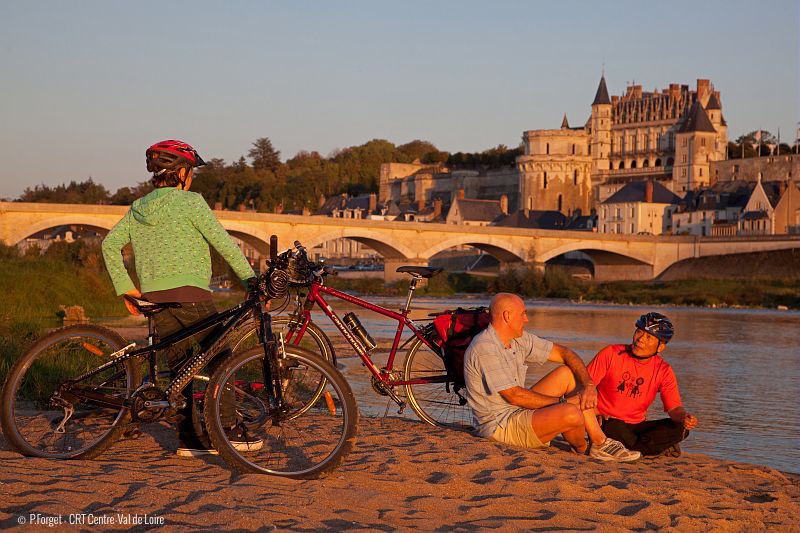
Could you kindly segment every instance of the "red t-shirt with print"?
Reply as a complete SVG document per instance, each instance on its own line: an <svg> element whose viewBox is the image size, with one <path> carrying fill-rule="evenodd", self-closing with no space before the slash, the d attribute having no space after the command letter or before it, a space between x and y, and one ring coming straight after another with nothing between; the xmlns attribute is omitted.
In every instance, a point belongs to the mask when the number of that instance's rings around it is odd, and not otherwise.
<svg viewBox="0 0 800 533"><path fill-rule="evenodd" d="M671 367L660 356L656 355L644 360L635 359L630 353L630 345L611 345L600 351L587 367L590 375L597 388L598 394L598 409L603 416L619 419L632 424L640 423L645 420L647 409L654 400L656 393L660 393L665 412L682 405L674 372Z"/></svg>

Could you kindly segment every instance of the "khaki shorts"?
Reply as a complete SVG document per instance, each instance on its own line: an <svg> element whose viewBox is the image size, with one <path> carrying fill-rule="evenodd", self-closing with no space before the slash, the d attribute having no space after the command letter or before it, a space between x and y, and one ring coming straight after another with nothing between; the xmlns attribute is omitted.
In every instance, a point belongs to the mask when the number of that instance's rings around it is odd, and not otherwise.
<svg viewBox="0 0 800 533"><path fill-rule="evenodd" d="M532 427L532 417L535 410L525 409L521 409L509 417L504 428L498 427L491 438L496 441L517 446L529 448L543 448L549 446L549 443L542 443Z"/></svg>

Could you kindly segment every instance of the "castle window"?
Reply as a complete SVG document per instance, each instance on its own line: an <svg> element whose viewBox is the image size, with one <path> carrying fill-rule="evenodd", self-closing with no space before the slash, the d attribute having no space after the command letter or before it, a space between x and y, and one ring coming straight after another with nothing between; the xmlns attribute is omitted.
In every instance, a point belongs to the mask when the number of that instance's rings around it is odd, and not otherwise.
<svg viewBox="0 0 800 533"><path fill-rule="evenodd" d="M572 144L572 155L575 155L575 144Z"/></svg>
<svg viewBox="0 0 800 533"><path fill-rule="evenodd" d="M613 170L613 162L609 162L609 170Z"/></svg>
<svg viewBox="0 0 800 533"><path fill-rule="evenodd" d="M548 154L548 156L550 152L549 151L549 143L546 143L546 154Z"/></svg>
<svg viewBox="0 0 800 533"><path fill-rule="evenodd" d="M547 182L548 184L547 177L547 172L544 172L543 175L543 188L546 189L547 189Z"/></svg>
<svg viewBox="0 0 800 533"><path fill-rule="evenodd" d="M574 170L574 175L573 179L574 181L574 185L577 185L578 177L578 171L576 170Z"/></svg>
<svg viewBox="0 0 800 533"><path fill-rule="evenodd" d="M687 156L688 155L684 154L682 156L682 163L686 163L687 161Z"/></svg>
<svg viewBox="0 0 800 533"><path fill-rule="evenodd" d="M637 161L635 160L633 160L630 165L630 168L637 168Z"/></svg>
<svg viewBox="0 0 800 533"><path fill-rule="evenodd" d="M654 166L659 167L661 166L661 162L660 158L657 158L655 161L655 162Z"/></svg>
<svg viewBox="0 0 800 533"><path fill-rule="evenodd" d="M703 146L704 148L705 144L705 140L703 137L701 140L701 146Z"/></svg>
<svg viewBox="0 0 800 533"><path fill-rule="evenodd" d="M647 159L645 159L642 166L645 168L649 167L649 160Z"/></svg>
<svg viewBox="0 0 800 533"><path fill-rule="evenodd" d="M701 167L699 170L699 176L702 177L703 175L703 171Z"/></svg>
<svg viewBox="0 0 800 533"><path fill-rule="evenodd" d="M624 161L620 161L619 166L618 168L620 169L624 169L625 167L624 165Z"/></svg>

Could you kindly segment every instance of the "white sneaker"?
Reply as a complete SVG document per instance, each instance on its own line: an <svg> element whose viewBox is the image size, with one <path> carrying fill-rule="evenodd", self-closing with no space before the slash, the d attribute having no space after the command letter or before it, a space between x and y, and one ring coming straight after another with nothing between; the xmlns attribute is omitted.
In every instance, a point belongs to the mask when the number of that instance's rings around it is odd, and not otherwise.
<svg viewBox="0 0 800 533"><path fill-rule="evenodd" d="M603 443L598 445L592 444L589 455L593 458L603 461L632 462L641 458L641 452L628 450L622 443L613 439L607 437Z"/></svg>

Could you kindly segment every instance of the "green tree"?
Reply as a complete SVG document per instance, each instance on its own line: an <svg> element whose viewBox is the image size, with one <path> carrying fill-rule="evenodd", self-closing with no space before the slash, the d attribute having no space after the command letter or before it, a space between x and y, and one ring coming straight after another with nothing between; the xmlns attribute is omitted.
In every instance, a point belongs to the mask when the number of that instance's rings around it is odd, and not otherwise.
<svg viewBox="0 0 800 533"><path fill-rule="evenodd" d="M417 160L423 162L427 155L433 152L439 152L435 145L427 141L419 140L414 140L410 142L399 146L396 149L395 161L402 163L411 163Z"/></svg>
<svg viewBox="0 0 800 533"><path fill-rule="evenodd" d="M27 187L21 195L19 200L25 202L41 202L87 204L108 204L110 201L110 195L107 189L103 185L95 183L91 177L83 182L71 181L68 185L64 184L51 188L43 184L36 186L32 189Z"/></svg>
<svg viewBox="0 0 800 533"><path fill-rule="evenodd" d="M276 174L281 166L280 155L280 151L275 150L269 138L264 137L256 140L247 154L253 160L253 167L257 170L267 169Z"/></svg>

